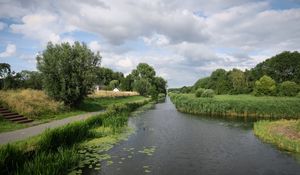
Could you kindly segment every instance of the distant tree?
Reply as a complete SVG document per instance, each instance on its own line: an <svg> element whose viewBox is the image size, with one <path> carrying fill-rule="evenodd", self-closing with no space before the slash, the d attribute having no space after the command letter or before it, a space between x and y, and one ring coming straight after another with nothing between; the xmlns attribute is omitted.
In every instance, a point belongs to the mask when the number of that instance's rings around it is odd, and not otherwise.
<svg viewBox="0 0 300 175"><path fill-rule="evenodd" d="M255 77L256 80L260 78L261 76L266 75L267 75L273 78L276 82L280 83L286 81L293 81L297 83L300 83L300 71L299 67L300 63L300 53L296 51L294 52L285 51L273 57L272 57L257 65L255 68L251 69L251 73L253 77Z"/></svg>
<svg viewBox="0 0 300 175"><path fill-rule="evenodd" d="M245 93L247 90L246 80L244 72L238 69L234 69L228 72L228 74L229 80L230 78L231 86L232 88L230 92L233 94L238 94Z"/></svg>
<svg viewBox="0 0 300 175"><path fill-rule="evenodd" d="M230 92L230 82L228 78L227 73L224 69L218 69L213 72L212 73L210 77L210 81L208 87L208 88L213 89L216 93L217 94L225 94Z"/></svg>
<svg viewBox="0 0 300 175"><path fill-rule="evenodd" d="M288 96L296 96L299 91L299 87L295 82L289 81L284 81L284 82L280 84L279 89L279 95Z"/></svg>
<svg viewBox="0 0 300 175"><path fill-rule="evenodd" d="M0 89L3 89L4 87L4 80L7 76L11 74L11 69L9 64L5 63L0 63Z"/></svg>
<svg viewBox="0 0 300 175"><path fill-rule="evenodd" d="M113 90L114 88L118 88L119 86L119 80L112 80L109 84L109 89Z"/></svg>
<svg viewBox="0 0 300 175"><path fill-rule="evenodd" d="M147 96L145 95L150 95L150 90L151 86L150 82L146 79L141 78L139 79L135 81L134 80L133 86L133 90L138 92L141 94L139 95Z"/></svg>
<svg viewBox="0 0 300 175"><path fill-rule="evenodd" d="M165 80L161 77L154 77L154 87L157 92L157 93L161 93L166 94L167 92L167 81Z"/></svg>
<svg viewBox="0 0 300 175"><path fill-rule="evenodd" d="M20 85L24 88L36 89L40 90L42 89L43 81L42 74L40 72L34 71L30 71L24 70L20 72L22 85Z"/></svg>
<svg viewBox="0 0 300 175"><path fill-rule="evenodd" d="M195 93L196 98L197 97L201 97L203 93L203 92L206 90L202 88L198 88Z"/></svg>
<svg viewBox="0 0 300 175"><path fill-rule="evenodd" d="M49 96L57 100L62 101L66 104L73 106L79 104L84 98L92 89L95 82L95 73L96 69L100 62L101 57L98 53L94 53L83 43L75 42L73 46L68 43L56 44L48 43L46 50L44 50L42 54L37 57L37 64L38 69L42 74L44 82L44 86L45 90Z"/></svg>
<svg viewBox="0 0 300 175"><path fill-rule="evenodd" d="M195 90L199 88L209 89L207 88L209 88L210 80L211 82L210 77L204 77L206 78L202 78L197 81L193 86Z"/></svg>
<svg viewBox="0 0 300 175"><path fill-rule="evenodd" d="M120 86L122 90L128 91L132 91L133 89L133 84L134 80L132 75L130 74L128 75L124 78L121 80Z"/></svg>
<svg viewBox="0 0 300 175"><path fill-rule="evenodd" d="M264 76L260 78L260 79L255 82L254 93L256 96L265 95L274 95L276 91L276 85L275 81L270 77L265 75Z"/></svg>

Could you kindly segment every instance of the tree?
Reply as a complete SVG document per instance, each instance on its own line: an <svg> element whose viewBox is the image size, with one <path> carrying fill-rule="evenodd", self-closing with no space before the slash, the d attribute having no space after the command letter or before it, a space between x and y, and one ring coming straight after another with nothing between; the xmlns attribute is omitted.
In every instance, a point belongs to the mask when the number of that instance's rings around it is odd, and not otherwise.
<svg viewBox="0 0 300 175"><path fill-rule="evenodd" d="M109 89L113 90L114 88L118 88L119 84L119 81L117 80L112 80L109 84Z"/></svg>
<svg viewBox="0 0 300 175"><path fill-rule="evenodd" d="M284 81L284 82L280 84L279 89L279 95L286 96L296 96L299 90L299 86L294 82L290 81Z"/></svg>
<svg viewBox="0 0 300 175"><path fill-rule="evenodd" d="M7 76L11 74L11 72L10 65L6 63L0 63L0 89L3 89L4 87L4 81Z"/></svg>
<svg viewBox="0 0 300 175"><path fill-rule="evenodd" d="M155 72L154 68L150 66L146 63L139 63L136 69L132 71L132 75L136 78L134 79L140 78L147 79L149 81L153 80L153 77L154 79L156 73Z"/></svg>
<svg viewBox="0 0 300 175"><path fill-rule="evenodd" d="M196 90L195 95L197 97L201 97L203 93L205 90L206 89L200 88Z"/></svg>
<svg viewBox="0 0 300 175"><path fill-rule="evenodd" d="M49 96L57 100L62 101L66 104L73 106L79 104L90 91L92 90L96 76L95 75L95 71L101 60L101 57L98 51L95 55L84 43L75 42L73 46L68 43L56 44L48 43L47 47L41 55L37 56L37 65L38 69L42 74L43 78L43 82L45 90Z"/></svg>
<svg viewBox="0 0 300 175"><path fill-rule="evenodd" d="M215 90L216 94L224 94L229 93L230 89L230 82L227 76L227 74L226 70L222 69L218 69L213 72L212 73L210 77L210 82L209 80L207 89L208 88Z"/></svg>
<svg viewBox="0 0 300 175"><path fill-rule="evenodd" d="M24 70L20 72L22 84L21 86L24 88L36 89L41 90L42 88L42 76L40 72L34 71L30 71Z"/></svg>
<svg viewBox="0 0 300 175"><path fill-rule="evenodd" d="M139 92L141 96L142 95L144 96L146 95L150 95L150 91L151 85L146 79L142 79L142 78L138 80L136 80L133 84L133 90Z"/></svg>
<svg viewBox="0 0 300 175"><path fill-rule="evenodd" d="M134 80L132 75L130 74L126 76L126 77L121 80L121 82L120 86L122 90L129 91L133 90L133 84Z"/></svg>
<svg viewBox="0 0 300 175"><path fill-rule="evenodd" d="M256 80L262 76L267 75L273 78L276 82L280 83L284 81L293 81L297 83L300 83L300 67L299 69L300 61L300 53L296 51L294 52L285 51L268 59L261 63L256 66L255 68L251 69L252 76L256 78Z"/></svg>
<svg viewBox="0 0 300 175"><path fill-rule="evenodd" d="M235 69L231 70L228 74L228 76L230 80L232 89L231 92L233 94L238 94L245 93L247 88L246 83L245 75L244 72L238 69Z"/></svg>
<svg viewBox="0 0 300 175"><path fill-rule="evenodd" d="M254 93L256 96L265 95L274 95L276 91L276 86L275 82L271 77L264 75L264 76L260 78L260 79L255 82Z"/></svg>
<svg viewBox="0 0 300 175"><path fill-rule="evenodd" d="M154 77L154 86L155 86L154 88L156 89L157 93L161 93L166 94L167 92L167 81L165 80L161 77Z"/></svg>

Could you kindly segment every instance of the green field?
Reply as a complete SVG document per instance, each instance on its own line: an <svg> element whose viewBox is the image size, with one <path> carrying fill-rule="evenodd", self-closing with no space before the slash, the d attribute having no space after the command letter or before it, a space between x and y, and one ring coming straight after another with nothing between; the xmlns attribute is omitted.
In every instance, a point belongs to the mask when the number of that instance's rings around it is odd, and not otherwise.
<svg viewBox="0 0 300 175"><path fill-rule="evenodd" d="M203 114L215 116L231 116L246 117L269 118L300 118L300 98L294 97L258 97L250 95L218 95L212 98L198 98L193 94L176 94L172 93L170 96L172 101L175 105L179 111L194 114Z"/></svg>
<svg viewBox="0 0 300 175"><path fill-rule="evenodd" d="M259 121L254 124L254 132L258 137L267 142L270 143L274 144L280 148L286 150L300 153L300 120L280 120L276 121Z"/></svg>

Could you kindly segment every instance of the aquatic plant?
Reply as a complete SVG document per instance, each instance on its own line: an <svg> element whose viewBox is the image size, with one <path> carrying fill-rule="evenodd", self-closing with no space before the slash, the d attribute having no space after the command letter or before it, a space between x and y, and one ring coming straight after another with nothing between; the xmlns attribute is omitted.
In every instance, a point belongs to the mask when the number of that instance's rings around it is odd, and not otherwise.
<svg viewBox="0 0 300 175"><path fill-rule="evenodd" d="M300 102L298 98L292 97L259 97L248 95L218 95L213 98L197 98L192 94L177 94L171 93L170 96L172 101L176 107L178 111L194 114L204 114L214 116L233 116L246 117L250 117L279 118L300 118Z"/></svg>

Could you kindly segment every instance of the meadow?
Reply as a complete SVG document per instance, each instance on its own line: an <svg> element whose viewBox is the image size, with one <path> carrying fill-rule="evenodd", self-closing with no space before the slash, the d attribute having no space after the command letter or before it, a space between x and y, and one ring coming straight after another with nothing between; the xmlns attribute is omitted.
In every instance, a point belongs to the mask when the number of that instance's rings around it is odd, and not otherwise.
<svg viewBox="0 0 300 175"><path fill-rule="evenodd" d="M299 98L295 97L276 97L266 96L258 97L250 95L217 95L212 98L198 98L193 94L179 94L171 93L170 96L172 101L176 107L179 111L194 114L202 114L214 116L242 117L265 118L300 118L300 102Z"/></svg>

